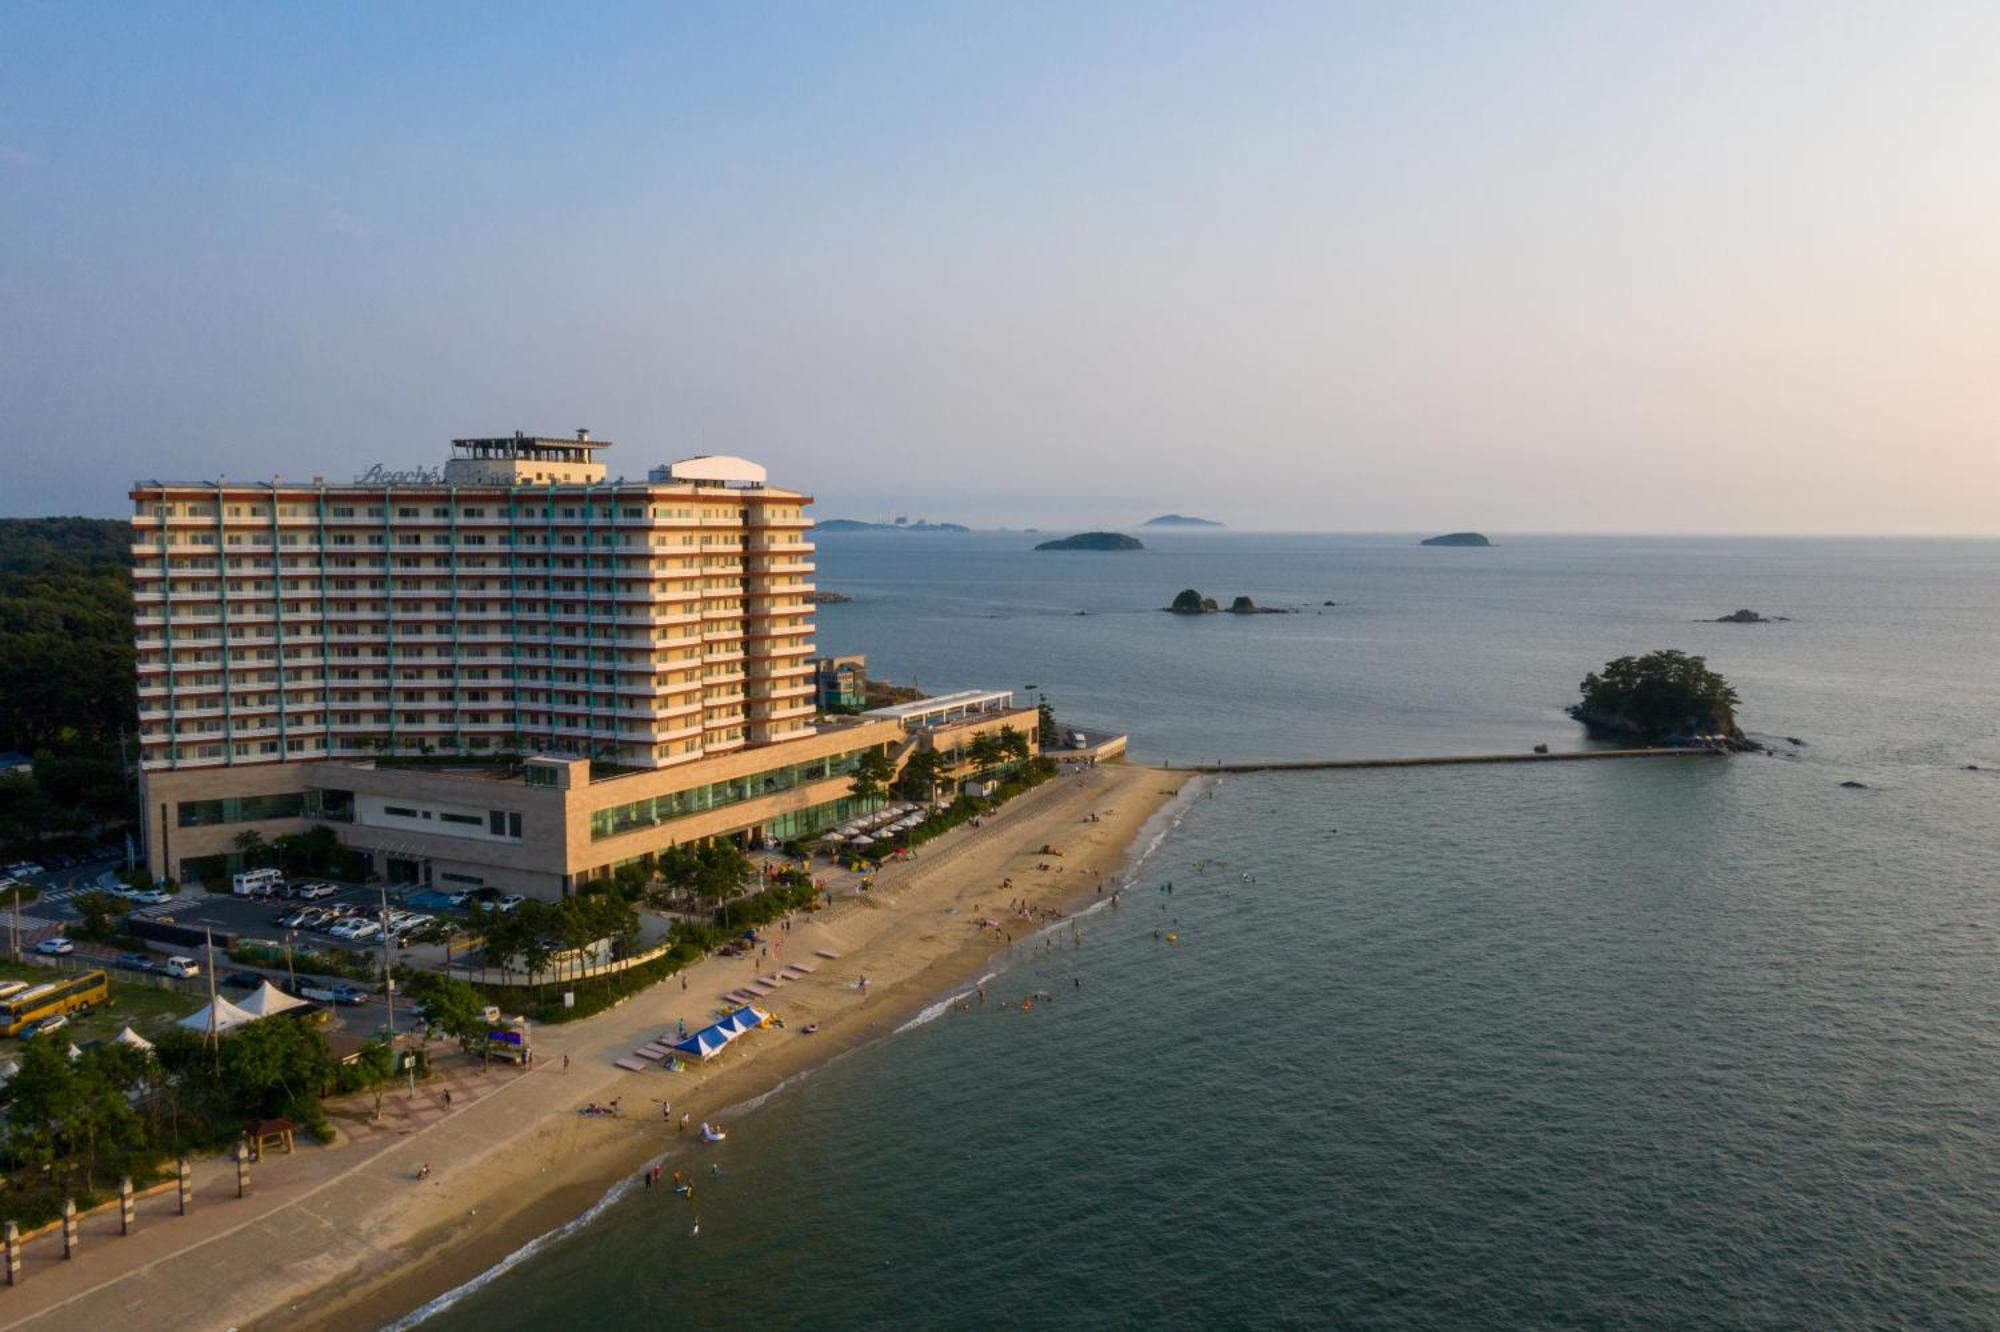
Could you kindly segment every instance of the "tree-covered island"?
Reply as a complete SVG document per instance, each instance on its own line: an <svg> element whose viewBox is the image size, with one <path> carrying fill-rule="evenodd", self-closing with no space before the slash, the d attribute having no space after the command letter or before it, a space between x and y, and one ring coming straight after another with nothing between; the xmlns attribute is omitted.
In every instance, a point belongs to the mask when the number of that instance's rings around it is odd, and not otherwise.
<svg viewBox="0 0 2000 1332"><path fill-rule="evenodd" d="M1732 750L1754 750L1759 747L1744 736L1733 715L1740 698L1726 680L1708 667L1705 658L1676 650L1657 650L1643 655L1617 658L1581 682L1581 701L1569 708L1570 715L1593 730L1633 737L1648 744L1669 745L1716 744Z"/></svg>

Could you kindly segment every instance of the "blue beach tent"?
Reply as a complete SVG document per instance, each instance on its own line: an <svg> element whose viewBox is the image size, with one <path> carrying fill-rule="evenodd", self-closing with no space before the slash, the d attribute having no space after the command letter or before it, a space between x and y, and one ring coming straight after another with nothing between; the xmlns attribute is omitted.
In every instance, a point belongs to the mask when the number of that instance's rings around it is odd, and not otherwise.
<svg viewBox="0 0 2000 1332"><path fill-rule="evenodd" d="M681 1039L669 1043L669 1048L676 1052L704 1060L718 1053L739 1036L769 1022L771 1017L748 1005L728 1016Z"/></svg>

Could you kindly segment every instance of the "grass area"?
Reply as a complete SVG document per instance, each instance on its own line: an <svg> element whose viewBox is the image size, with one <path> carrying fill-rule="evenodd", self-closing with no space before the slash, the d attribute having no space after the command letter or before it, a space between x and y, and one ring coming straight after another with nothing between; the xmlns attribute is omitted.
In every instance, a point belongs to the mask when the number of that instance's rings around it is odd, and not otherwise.
<svg viewBox="0 0 2000 1332"><path fill-rule="evenodd" d="M62 1034L79 1044L92 1040L112 1039L122 1027L129 1025L142 1035L151 1036L172 1026L175 1021L201 1008L206 997L153 988L150 984L121 981L110 971L110 1002L89 1013L73 1015ZM44 984L72 973L0 959L0 980L20 980L35 984ZM0 1049L15 1043L0 1041Z"/></svg>

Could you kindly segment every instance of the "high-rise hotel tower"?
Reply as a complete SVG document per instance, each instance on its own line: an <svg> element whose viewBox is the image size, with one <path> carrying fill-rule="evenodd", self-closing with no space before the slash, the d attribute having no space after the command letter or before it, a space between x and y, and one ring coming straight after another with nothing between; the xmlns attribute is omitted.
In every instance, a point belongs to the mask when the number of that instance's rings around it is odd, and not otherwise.
<svg viewBox="0 0 2000 1332"><path fill-rule="evenodd" d="M698 458L655 470L645 482L607 481L601 443L580 430L575 438L459 439L441 473L371 474L350 485L266 483L142 484L135 488L134 547L142 762L147 770L250 765L373 753L474 755L504 751L571 754L653 769L803 734L813 716L811 558L805 495L766 486L763 469L736 458Z"/></svg>
<svg viewBox="0 0 2000 1332"><path fill-rule="evenodd" d="M148 860L155 875L210 878L237 864L246 829L268 839L327 822L389 878L549 892L680 839L726 831L785 838L826 826L853 811L846 777L865 748L889 748L902 737L889 721L814 725L812 555L805 495L768 486L763 468L736 457L698 457L651 470L644 480L607 479L603 441L577 436L459 439L443 468L368 472L349 484L271 482L137 483L132 492L138 694Z"/></svg>

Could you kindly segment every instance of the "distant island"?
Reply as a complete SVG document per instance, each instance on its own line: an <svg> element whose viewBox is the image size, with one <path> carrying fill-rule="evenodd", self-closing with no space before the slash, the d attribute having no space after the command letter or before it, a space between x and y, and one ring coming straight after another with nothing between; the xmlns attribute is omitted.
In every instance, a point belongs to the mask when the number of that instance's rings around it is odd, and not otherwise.
<svg viewBox="0 0 2000 1332"><path fill-rule="evenodd" d="M1137 539L1125 534L1099 531L1078 534L1037 544L1034 549L1038 551L1128 551L1144 549L1143 544Z"/></svg>
<svg viewBox="0 0 2000 1332"><path fill-rule="evenodd" d="M1784 622L1788 617L1779 616L1767 617L1754 610L1746 608L1718 617L1710 622L1717 623L1748 624L1758 624Z"/></svg>
<svg viewBox="0 0 2000 1332"><path fill-rule="evenodd" d="M851 602L852 598L848 595L835 591L823 589L815 589L807 594L807 599L814 604L843 604Z"/></svg>
<svg viewBox="0 0 2000 1332"><path fill-rule="evenodd" d="M1595 731L1626 735L1648 745L1714 745L1733 750L1755 750L1761 747L1744 736L1733 715L1739 697L1722 676L1708 668L1705 658L1676 650L1659 650L1640 656L1627 656L1610 661L1601 671L1588 674L1580 685L1581 701L1568 709L1571 716Z"/></svg>
<svg viewBox="0 0 2000 1332"><path fill-rule="evenodd" d="M970 527L953 523L932 523L922 520L914 522L902 521L884 523L845 519L826 519L818 522L814 527L820 532L891 531L916 532L970 532Z"/></svg>
<svg viewBox="0 0 2000 1332"><path fill-rule="evenodd" d="M1493 543L1484 535L1477 532L1457 532L1426 538L1419 543L1424 546L1467 547L1489 547Z"/></svg>
<svg viewBox="0 0 2000 1332"><path fill-rule="evenodd" d="M1222 611L1215 599L1203 596L1198 590L1190 588L1182 590L1165 610L1173 614L1196 615L1222 612L1241 615L1256 614L1289 614L1295 612L1285 608L1258 607L1249 596L1237 596L1226 610Z"/></svg>
<svg viewBox="0 0 2000 1332"><path fill-rule="evenodd" d="M1216 520L1171 513L1155 517L1144 522L1143 527L1217 528L1223 527L1226 525Z"/></svg>

